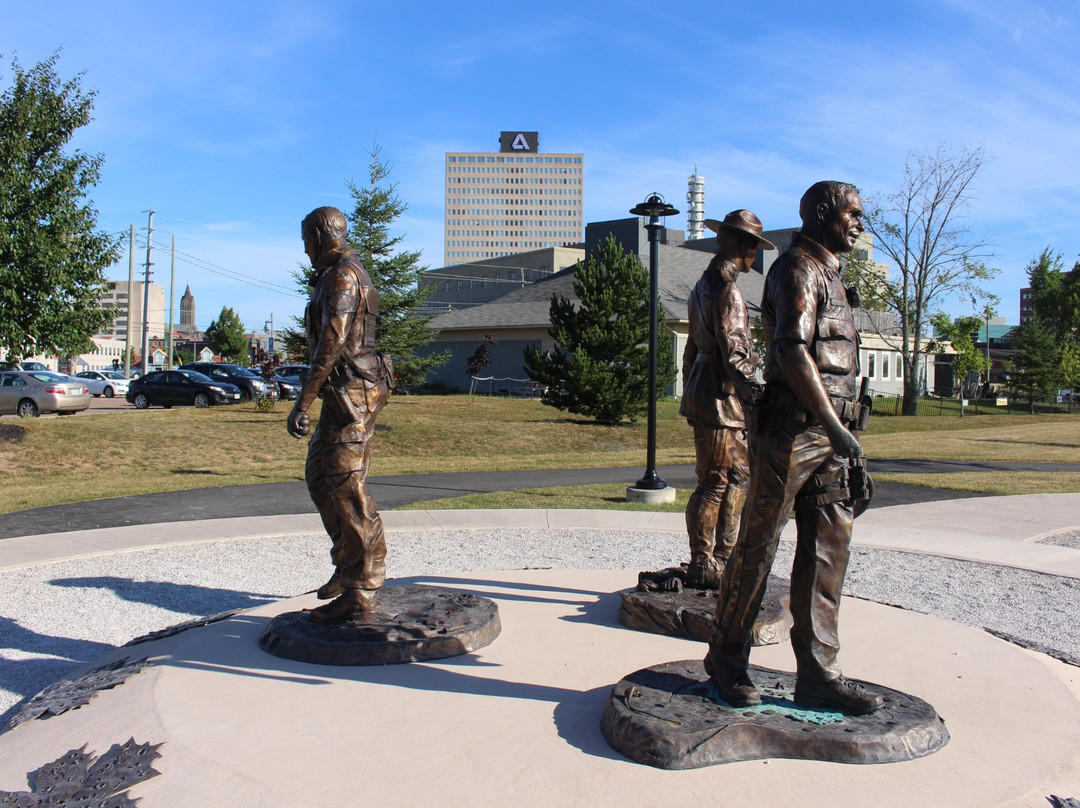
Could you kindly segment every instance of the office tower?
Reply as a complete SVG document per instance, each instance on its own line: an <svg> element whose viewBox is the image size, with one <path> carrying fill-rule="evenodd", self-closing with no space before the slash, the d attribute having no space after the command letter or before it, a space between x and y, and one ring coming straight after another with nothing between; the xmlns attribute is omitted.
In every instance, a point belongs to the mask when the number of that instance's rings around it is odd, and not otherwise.
<svg viewBox="0 0 1080 808"><path fill-rule="evenodd" d="M454 152L446 154L446 176L444 266L448 266L539 249L581 243L583 231L583 154L545 153L539 150L539 132L501 132L499 152Z"/></svg>

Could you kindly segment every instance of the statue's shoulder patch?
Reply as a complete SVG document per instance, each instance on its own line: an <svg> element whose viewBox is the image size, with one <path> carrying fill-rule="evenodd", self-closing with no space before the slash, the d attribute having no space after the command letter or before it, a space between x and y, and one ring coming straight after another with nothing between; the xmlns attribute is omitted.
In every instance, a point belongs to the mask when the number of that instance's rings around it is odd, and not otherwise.
<svg viewBox="0 0 1080 808"><path fill-rule="evenodd" d="M329 310L336 314L354 313L357 309L357 295L354 290L342 289L333 293L328 303Z"/></svg>

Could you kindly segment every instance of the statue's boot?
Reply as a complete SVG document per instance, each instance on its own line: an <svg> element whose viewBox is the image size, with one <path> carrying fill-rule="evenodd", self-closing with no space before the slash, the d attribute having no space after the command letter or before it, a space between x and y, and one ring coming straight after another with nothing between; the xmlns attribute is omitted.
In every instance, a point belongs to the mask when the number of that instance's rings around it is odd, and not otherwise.
<svg viewBox="0 0 1080 808"><path fill-rule="evenodd" d="M794 692L794 702L799 706L810 708L826 708L837 709L853 715L865 715L880 709L884 703L881 696L871 693L860 684L841 675L831 680L823 682L815 682L798 679Z"/></svg>
<svg viewBox="0 0 1080 808"><path fill-rule="evenodd" d="M377 590L367 590L356 588L346 588L341 595L327 604L316 608L310 611L308 617L313 621L326 623L343 622L369 616L375 613L375 602Z"/></svg>
<svg viewBox="0 0 1080 808"><path fill-rule="evenodd" d="M720 698L733 707L746 707L759 705L762 703L760 694L750 677L746 668L729 666L715 659L711 650L704 660L704 666L712 681Z"/></svg>
<svg viewBox="0 0 1080 808"><path fill-rule="evenodd" d="M690 560L686 574L686 586L699 589L718 589L722 569L715 561L713 555L719 510L718 506L695 491L688 502L685 516L690 548Z"/></svg>
<svg viewBox="0 0 1080 808"><path fill-rule="evenodd" d="M318 589L316 594L318 599L323 600L329 600L338 597L345 591L340 582L339 575L336 571L327 582Z"/></svg>

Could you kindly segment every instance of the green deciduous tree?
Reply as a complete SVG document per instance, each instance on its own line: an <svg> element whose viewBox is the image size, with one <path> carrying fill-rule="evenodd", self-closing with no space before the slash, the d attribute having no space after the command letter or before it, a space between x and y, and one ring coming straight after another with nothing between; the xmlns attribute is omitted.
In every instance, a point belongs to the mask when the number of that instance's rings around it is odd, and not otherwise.
<svg viewBox="0 0 1080 808"><path fill-rule="evenodd" d="M616 423L626 418L632 420L648 408L649 277L635 255L627 254L611 235L583 263L579 261L574 268L574 292L582 303L576 310L568 298L556 294L550 303L551 335L557 344L550 352L531 347L525 350L525 371L531 379L547 387L541 396L544 404L589 417L603 423ZM660 392L676 379L672 337L662 332L659 337L657 385Z"/></svg>
<svg viewBox="0 0 1080 808"><path fill-rule="evenodd" d="M247 357L248 345L244 332L243 325L239 317L231 307L223 307L217 319L212 321L205 331L206 344L217 354L232 362L241 362Z"/></svg>
<svg viewBox="0 0 1080 808"><path fill-rule="evenodd" d="M920 375L920 355L929 351L924 336L934 313L949 297L982 295L981 284L998 273L983 262L990 258L988 240L974 234L963 221L963 213L973 191L972 186L986 160L982 149L965 149L953 155L940 147L935 153L911 155L905 167L904 178L897 189L878 200L866 198L867 228L874 237L877 256L883 254L891 264L888 281L867 272L860 273L860 292L866 308L894 312L900 325L898 337L881 334L889 345L901 353L903 368L903 415L916 415Z"/></svg>
<svg viewBox="0 0 1080 808"><path fill-rule="evenodd" d="M349 221L348 242L355 248L379 295L380 316L376 330L377 348L393 358L396 387L407 388L422 381L428 371L445 363L451 355L450 350L418 357L417 350L433 341L438 334L428 326L434 315L420 315L417 308L435 291L433 286L424 287L420 282L426 267L420 265L420 251L399 251L403 236L391 235L390 227L408 208L396 193L396 184L386 182L392 168L379 158L380 150L376 145L370 152L368 184L362 187L350 181L347 185L354 202L353 210L347 214Z"/></svg>
<svg viewBox="0 0 1080 808"><path fill-rule="evenodd" d="M83 92L79 77L63 82L55 71L57 54L27 70L13 60L11 85L0 94L0 345L12 360L35 354L76 355L93 349L89 338L110 322L114 314L97 303L106 286L104 269L119 258L119 238L97 230L97 213L85 193L99 182L103 157L66 149L75 132L90 122L95 92Z"/></svg>
<svg viewBox="0 0 1080 808"><path fill-rule="evenodd" d="M961 397L967 397L974 390L975 384L968 384L968 390L963 389L970 374L982 375L989 367L985 354L976 344L975 336L985 321L983 317L973 316L963 317L953 320L943 313L938 313L932 319L936 337L932 342L931 349L936 353L943 351L947 342L952 348L952 365L954 381Z"/></svg>

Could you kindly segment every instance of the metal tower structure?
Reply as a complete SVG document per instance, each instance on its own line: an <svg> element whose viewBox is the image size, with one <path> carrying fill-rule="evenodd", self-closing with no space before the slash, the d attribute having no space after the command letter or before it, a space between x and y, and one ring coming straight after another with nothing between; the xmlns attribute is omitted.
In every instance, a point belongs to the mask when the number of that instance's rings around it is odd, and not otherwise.
<svg viewBox="0 0 1080 808"><path fill-rule="evenodd" d="M705 178L699 175L697 165L695 165L694 172L688 179L687 204L687 240L700 239L705 237L704 214L705 193L704 188Z"/></svg>

